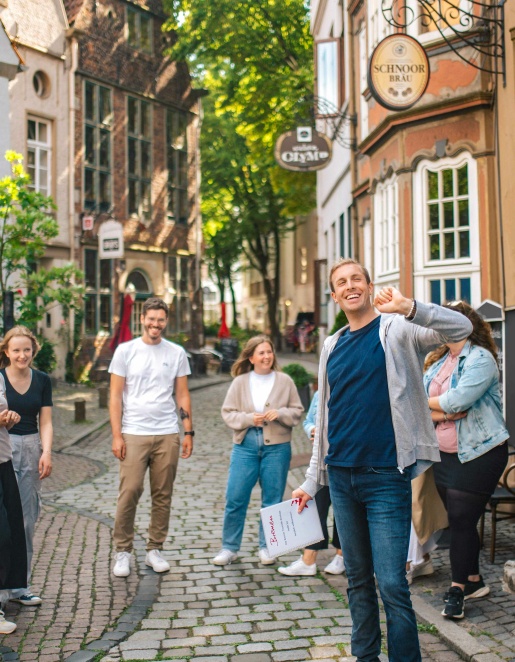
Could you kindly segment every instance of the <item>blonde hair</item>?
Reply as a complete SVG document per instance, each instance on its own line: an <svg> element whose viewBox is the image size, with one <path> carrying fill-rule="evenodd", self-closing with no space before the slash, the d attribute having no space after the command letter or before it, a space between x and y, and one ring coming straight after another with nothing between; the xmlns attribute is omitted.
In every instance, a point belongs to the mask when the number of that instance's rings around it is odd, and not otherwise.
<svg viewBox="0 0 515 662"><path fill-rule="evenodd" d="M330 271L329 278L329 283L331 291L334 292L336 291L332 282L332 277L335 271L342 266L345 266L350 264L358 266L361 270L366 280L367 284L371 284L371 280L369 272L360 262L352 258L341 258L333 264Z"/></svg>
<svg viewBox="0 0 515 662"><path fill-rule="evenodd" d="M280 371L273 343L269 337L265 335L258 335L249 339L245 345L240 355L233 365L231 371L231 376L235 377L249 372L254 368L250 360L258 346L265 342L269 344L274 354L274 358L271 370Z"/></svg>
<svg viewBox="0 0 515 662"><path fill-rule="evenodd" d="M10 361L6 354L10 340L15 337L26 337L30 339L32 346L33 353L32 355L31 364L40 349L40 345L35 336L26 326L18 325L8 331L0 342L0 368L4 368L10 365Z"/></svg>

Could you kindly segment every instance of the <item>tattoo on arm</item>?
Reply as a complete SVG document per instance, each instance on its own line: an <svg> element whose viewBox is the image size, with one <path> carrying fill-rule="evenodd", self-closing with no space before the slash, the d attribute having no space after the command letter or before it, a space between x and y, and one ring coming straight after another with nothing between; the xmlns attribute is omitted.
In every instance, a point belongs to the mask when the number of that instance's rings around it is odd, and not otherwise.
<svg viewBox="0 0 515 662"><path fill-rule="evenodd" d="M189 413L186 411L181 407L180 410L180 416L181 420L189 419L190 417Z"/></svg>

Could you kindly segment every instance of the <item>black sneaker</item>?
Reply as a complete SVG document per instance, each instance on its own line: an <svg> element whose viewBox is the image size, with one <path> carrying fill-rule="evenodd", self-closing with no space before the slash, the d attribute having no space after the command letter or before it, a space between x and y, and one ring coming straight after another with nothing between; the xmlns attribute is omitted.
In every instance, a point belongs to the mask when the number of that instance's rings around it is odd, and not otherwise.
<svg viewBox="0 0 515 662"><path fill-rule="evenodd" d="M448 596L446 604L441 614L449 618L460 619L464 617L464 611L463 607L464 599L464 593L460 587L452 586L447 593Z"/></svg>
<svg viewBox="0 0 515 662"><path fill-rule="evenodd" d="M480 580L472 582L468 582L465 584L464 595L464 600L472 599L476 599L484 597L490 593L490 587L485 584L481 575L480 576ZM449 592L448 590L444 595L444 602L448 602Z"/></svg>

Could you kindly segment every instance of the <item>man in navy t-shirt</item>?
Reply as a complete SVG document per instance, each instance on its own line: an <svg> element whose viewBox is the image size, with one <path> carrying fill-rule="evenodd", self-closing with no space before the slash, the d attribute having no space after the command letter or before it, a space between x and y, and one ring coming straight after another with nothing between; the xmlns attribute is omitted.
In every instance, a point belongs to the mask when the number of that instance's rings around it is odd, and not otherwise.
<svg viewBox="0 0 515 662"><path fill-rule="evenodd" d="M348 594L353 625L352 652L360 662L378 662L381 649L380 617L374 575L377 580L386 615L389 658L391 662L421 662L416 621L405 572L411 520L411 478L440 457L422 386L422 361L425 353L452 338L466 338L472 329L463 316L451 316L442 307L418 303L405 297L393 287L382 288L374 301L378 314L371 301L373 287L367 270L355 260L343 259L331 269L330 282L333 299L346 314L350 326L326 340L320 359L319 387L320 399L313 456L303 486L292 493L300 501L299 512L326 480L325 465L349 583Z"/></svg>

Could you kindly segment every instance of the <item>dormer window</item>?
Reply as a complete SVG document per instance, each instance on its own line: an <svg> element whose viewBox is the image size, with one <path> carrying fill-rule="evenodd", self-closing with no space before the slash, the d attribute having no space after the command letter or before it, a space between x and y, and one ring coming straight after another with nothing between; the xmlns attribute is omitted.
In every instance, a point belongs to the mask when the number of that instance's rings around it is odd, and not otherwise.
<svg viewBox="0 0 515 662"><path fill-rule="evenodd" d="M152 31L152 18L149 14L131 7L127 7L127 37L129 45L135 49L152 55L153 48Z"/></svg>

